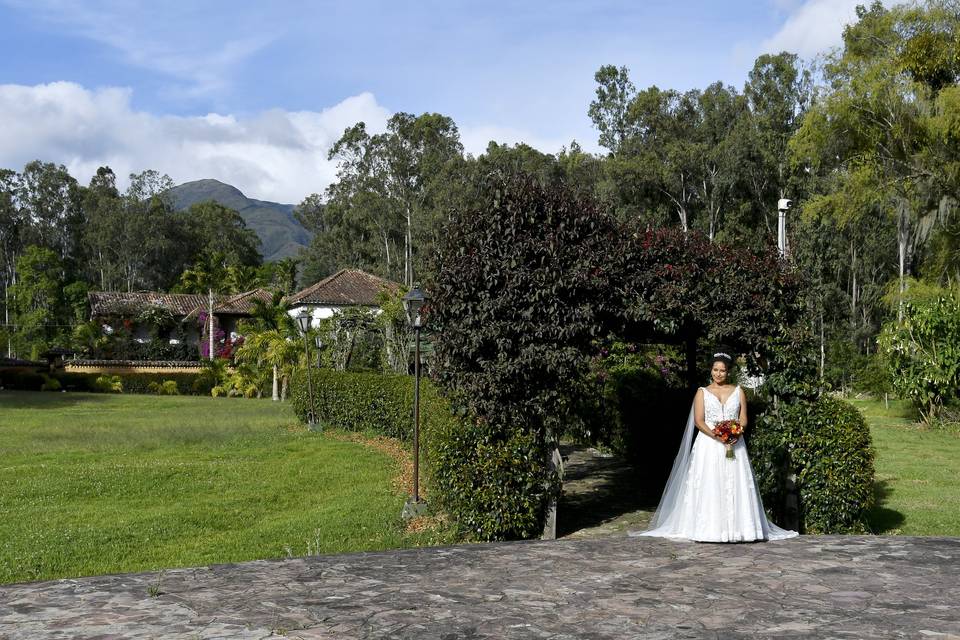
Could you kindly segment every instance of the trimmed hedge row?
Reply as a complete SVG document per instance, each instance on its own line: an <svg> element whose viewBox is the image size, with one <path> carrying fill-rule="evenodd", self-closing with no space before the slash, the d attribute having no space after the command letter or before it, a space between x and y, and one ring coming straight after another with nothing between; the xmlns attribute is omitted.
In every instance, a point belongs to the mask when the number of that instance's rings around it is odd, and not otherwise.
<svg viewBox="0 0 960 640"><path fill-rule="evenodd" d="M327 369L312 370L312 380L318 420L321 425L357 432L371 432L408 441L412 439L413 382L410 376L360 372L338 372ZM304 370L298 368L291 381L291 400L294 410L300 421L306 423L310 404L307 380ZM435 396L428 380L421 380L421 419L432 415L434 411L424 407L427 395Z"/></svg>
<svg viewBox="0 0 960 640"><path fill-rule="evenodd" d="M863 533L867 531L865 517L874 500L874 456L869 429L863 417L855 407L834 397L824 395L816 400L768 407L757 420L748 439L753 465L765 506L772 511L777 522L781 524L788 515L789 475L794 474L799 503L799 525L802 533Z"/></svg>
<svg viewBox="0 0 960 640"><path fill-rule="evenodd" d="M122 393L145 394L156 394L158 388L162 388L166 394L172 394L171 381L175 382L177 394L186 395L209 395L212 388L216 383L209 374L199 373L174 373L137 373L108 375L109 378L118 378L122 384ZM36 391L47 390L58 390L92 392L104 392L104 388L95 381L104 374L92 373L73 373L59 372L49 375L23 371L0 371L0 385L8 389Z"/></svg>
<svg viewBox="0 0 960 640"><path fill-rule="evenodd" d="M551 488L542 482L544 460L528 453L540 448L529 433L517 428L505 438L478 422L475 428L465 428L465 417L458 415L429 379L421 379L421 459L424 485L429 493L431 504L447 512L452 518L462 537L487 540L502 537L502 531L524 532L528 535L538 534L543 517L538 508ZM404 375L314 370L312 379L319 424L351 431L378 433L410 442L412 438L413 378ZM302 370L297 370L291 382L291 403L300 421L305 423L310 405L306 376Z"/></svg>

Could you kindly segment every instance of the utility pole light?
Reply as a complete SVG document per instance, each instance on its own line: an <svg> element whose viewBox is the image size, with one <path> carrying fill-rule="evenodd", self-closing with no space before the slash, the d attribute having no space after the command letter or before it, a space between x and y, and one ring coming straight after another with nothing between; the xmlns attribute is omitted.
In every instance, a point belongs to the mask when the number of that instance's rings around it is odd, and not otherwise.
<svg viewBox="0 0 960 640"><path fill-rule="evenodd" d="M787 243L786 224L786 219L787 211L791 208L792 200L784 198L778 200L778 250L781 258L787 258L789 250Z"/></svg>
<svg viewBox="0 0 960 640"><path fill-rule="evenodd" d="M428 298L416 286L403 296L403 302L409 323L415 334L415 356L414 360L415 376L414 400L413 435L413 491L411 499L405 504L402 515L405 519L415 517L425 512L425 503L419 499L419 424L420 420L419 403L420 371L420 332L424 323L422 311Z"/></svg>
<svg viewBox="0 0 960 640"><path fill-rule="evenodd" d="M304 362L308 380L308 392L310 404L310 408L307 417L308 428L313 430L317 422L316 417L316 406L314 402L314 398L312 384L312 369L310 361L309 352L308 333L311 326L311 316L309 312L306 308L302 308L296 317L297 324L303 336L305 353L305 360Z"/></svg>

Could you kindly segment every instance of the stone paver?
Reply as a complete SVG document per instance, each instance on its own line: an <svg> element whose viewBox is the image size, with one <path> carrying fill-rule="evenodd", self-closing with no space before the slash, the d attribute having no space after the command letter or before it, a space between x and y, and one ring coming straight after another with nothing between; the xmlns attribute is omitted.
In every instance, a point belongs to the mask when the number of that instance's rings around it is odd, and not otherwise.
<svg viewBox="0 0 960 640"><path fill-rule="evenodd" d="M417 638L443 640L475 638L619 639L624 638L897 638L960 639L960 539L938 538L809 536L775 543L716 545L618 537L599 539L473 545L263 561L152 573L108 576L0 587L0 638L82 638Z"/></svg>

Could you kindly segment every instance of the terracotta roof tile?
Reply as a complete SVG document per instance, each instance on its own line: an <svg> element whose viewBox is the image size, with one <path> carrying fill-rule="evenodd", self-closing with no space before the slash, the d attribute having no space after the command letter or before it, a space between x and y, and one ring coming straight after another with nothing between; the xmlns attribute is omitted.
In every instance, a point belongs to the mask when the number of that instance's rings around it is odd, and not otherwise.
<svg viewBox="0 0 960 640"><path fill-rule="evenodd" d="M199 294L179 294L143 291L138 292L92 292L88 294L91 310L91 317L99 317L127 313L135 313L148 306L157 306L167 309L175 316L185 316L205 302L206 296Z"/></svg>
<svg viewBox="0 0 960 640"><path fill-rule="evenodd" d="M265 289L260 288L235 295L224 300L216 302L215 313L250 314L253 310L253 301L258 299L264 302L270 302L272 298L271 292Z"/></svg>
<svg viewBox="0 0 960 640"><path fill-rule="evenodd" d="M379 306L377 295L385 289L392 292L398 291L401 285L359 270L344 269L315 284L288 297L286 301L291 306L314 304L337 306Z"/></svg>
<svg viewBox="0 0 960 640"><path fill-rule="evenodd" d="M181 294L150 292L90 292L88 296L90 303L92 318L118 314L134 314L148 306L159 306L168 310L176 317L190 317L207 308L208 301L206 294ZM270 292L262 288L226 297L218 296L215 306L215 313L246 315L251 313L253 300L258 299L269 301L272 297Z"/></svg>

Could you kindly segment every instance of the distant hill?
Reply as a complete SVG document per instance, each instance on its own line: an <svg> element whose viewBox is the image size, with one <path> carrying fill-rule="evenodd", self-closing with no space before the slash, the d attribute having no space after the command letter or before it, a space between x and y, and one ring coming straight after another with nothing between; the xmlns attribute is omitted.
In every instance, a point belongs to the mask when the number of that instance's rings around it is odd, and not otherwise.
<svg viewBox="0 0 960 640"><path fill-rule="evenodd" d="M300 248L308 245L312 235L298 223L293 215L294 205L276 203L247 198L239 189L214 179L204 179L181 184L169 190L174 208L178 210L186 209L194 204L211 200L237 211L244 220L247 226L257 234L261 241L261 251L265 261L275 261L287 257L296 256Z"/></svg>

